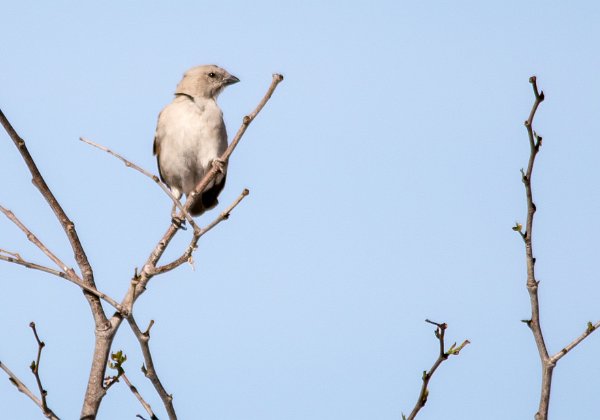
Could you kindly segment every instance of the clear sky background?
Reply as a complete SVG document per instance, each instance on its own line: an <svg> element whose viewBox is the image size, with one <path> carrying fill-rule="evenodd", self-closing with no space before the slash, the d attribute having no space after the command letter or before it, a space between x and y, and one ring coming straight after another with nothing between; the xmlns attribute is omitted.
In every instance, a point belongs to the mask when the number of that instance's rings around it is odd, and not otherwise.
<svg viewBox="0 0 600 420"><path fill-rule="evenodd" d="M535 127L545 139L533 180L538 208L535 243L544 329L550 351L557 352L600 316L598 273L598 129L600 6L598 2L501 1L265 2L261 1L107 2L4 2L0 19L1 51L0 106L25 141L55 193L76 225L102 290L120 301L136 266L140 268L170 222L170 201L156 185L111 157L78 141L81 135L108 146L156 173L152 142L158 112L168 103L183 72L193 65L216 63L242 79L218 98L231 136L262 96L276 71L286 78L232 156L221 210L247 186L252 192L229 219L201 240L194 271L187 266L153 280L134 310L140 325L155 319L151 344L158 372L182 419L330 420L398 419L413 408L421 385L421 375L435 360L439 346L425 318L448 322L447 343L468 338L473 343L442 366L431 382L429 400L419 419L532 419L539 399L539 361L531 333L520 320L529 317L523 243L510 227L525 218L525 196L518 169L525 167L529 151L524 123L534 99L528 77L535 73L547 99L540 108ZM28 366L38 350L28 325L34 319L45 344L41 369L51 407L64 419L78 419L92 352L93 325L88 306L77 287L56 277L0 262L0 359L35 390ZM62 230L30 180L30 175L7 134L0 134L1 204L11 209L60 256L76 266ZM599 419L600 335L595 334L560 362L555 372L551 413L553 419ZM126 351L128 375L162 419L167 417L149 381L140 372L142 357L131 331L123 324L113 348ZM0 374L0 417L21 420L42 418L39 410ZM103 401L99 419L133 419L144 411L124 384L117 384ZM0 220L0 246L39 263L51 264L8 220ZM187 245L189 230L173 242L168 256L175 256ZM203 226L218 212L200 217Z"/></svg>

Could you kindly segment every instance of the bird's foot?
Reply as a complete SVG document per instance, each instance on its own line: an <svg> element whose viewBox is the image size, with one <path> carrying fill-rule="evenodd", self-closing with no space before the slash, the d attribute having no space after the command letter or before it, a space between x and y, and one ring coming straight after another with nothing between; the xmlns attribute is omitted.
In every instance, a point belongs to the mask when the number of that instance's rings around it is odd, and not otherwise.
<svg viewBox="0 0 600 420"><path fill-rule="evenodd" d="M212 165L217 168L217 171L223 174L225 171L225 161L222 160L217 158L217 159L212 160Z"/></svg>
<svg viewBox="0 0 600 420"><path fill-rule="evenodd" d="M172 224L178 229L187 230L185 218L180 217L176 215L172 215Z"/></svg>

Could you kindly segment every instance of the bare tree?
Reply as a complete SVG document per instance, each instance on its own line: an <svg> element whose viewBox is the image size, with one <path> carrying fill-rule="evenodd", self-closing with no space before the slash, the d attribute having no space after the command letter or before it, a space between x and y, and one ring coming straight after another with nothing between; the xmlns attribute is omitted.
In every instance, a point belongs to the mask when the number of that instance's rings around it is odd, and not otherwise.
<svg viewBox="0 0 600 420"><path fill-rule="evenodd" d="M19 253L0 249L0 260L48 273L70 281L81 288L89 304L95 323L95 343L90 372L81 411L81 419L95 419L102 401L109 388L122 378L126 383L152 419L156 418L151 408L142 397L126 375L123 367L126 357L121 351L111 353L112 342L123 321L127 321L138 340L145 362L143 370L154 386L170 419L177 419L171 395L167 393L156 372L149 347L150 330L153 320L143 333L133 317L134 304L147 288L151 278L165 273L191 260L200 238L222 221L227 219L232 210L248 195L248 189L244 190L237 199L204 228L198 227L188 213L189 209L200 196L200 192L212 181L221 169L220 162L216 162L191 193L183 207L157 177L114 152L88 140L81 140L104 150L120 159L127 165L150 177L175 201L179 209L178 218L188 220L193 230L189 244L178 258L159 266L160 259L174 237L181 228L181 223L171 223L162 237L153 248L140 271L135 270L128 288L120 302L100 291L97 286L92 269L73 223L57 200L41 174L24 141L17 133L1 110L0 122L19 151L32 176L32 180L56 216L68 239L79 270L69 267L52 251L39 240L37 236L8 209L0 205L0 211L20 229L32 243L38 247L57 268L53 268L25 260ZM45 344L39 339L34 323L32 327L38 346L37 361L33 362L31 368L39 388L40 398L36 397L22 381L14 375L6 365L0 362L0 366L18 390L24 393L39 406L46 418L59 419L48 406L39 374L41 351ZM275 73L268 90L253 112L244 117L241 125L227 149L219 159L226 163L249 126L268 101L283 77ZM101 299L114 307L115 312L109 317L102 307ZM116 375L106 376L107 366L117 371Z"/></svg>
<svg viewBox="0 0 600 420"><path fill-rule="evenodd" d="M527 216L524 232L522 224L516 223L513 229L521 235L525 245L527 276L526 286L529 294L531 307L531 318L523 321L528 325L532 332L538 351L542 368L541 394L538 410L535 415L535 420L546 420L548 416L553 371L558 361L600 326L600 321L594 323L588 322L586 329L582 334L553 355L550 354L547 348L542 330L540 315L540 304L538 294L539 282L535 276L535 265L536 261L533 251L533 225L536 206L533 199L532 178L535 160L542 144L542 139L533 128L533 121L539 106L545 99L544 92L538 90L536 77L532 76L529 80L533 88L534 102L528 118L524 123L527 130L530 148L530 152L527 169L521 170L522 180L525 187L527 207Z"/></svg>

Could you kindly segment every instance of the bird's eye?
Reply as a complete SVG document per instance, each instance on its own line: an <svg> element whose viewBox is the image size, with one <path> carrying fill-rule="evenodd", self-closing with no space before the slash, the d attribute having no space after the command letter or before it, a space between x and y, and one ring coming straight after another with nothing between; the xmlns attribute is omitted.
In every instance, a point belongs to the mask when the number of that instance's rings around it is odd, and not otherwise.
<svg viewBox="0 0 600 420"><path fill-rule="evenodd" d="M207 75L211 78L213 78L217 75L213 72L211 72Z"/></svg>

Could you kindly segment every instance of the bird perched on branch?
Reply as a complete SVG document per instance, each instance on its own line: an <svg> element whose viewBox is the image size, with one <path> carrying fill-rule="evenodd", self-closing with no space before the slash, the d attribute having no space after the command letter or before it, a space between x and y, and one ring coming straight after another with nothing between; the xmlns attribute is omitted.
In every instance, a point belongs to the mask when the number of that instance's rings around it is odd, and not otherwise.
<svg viewBox="0 0 600 420"><path fill-rule="evenodd" d="M215 100L226 86L239 82L239 79L216 65L205 65L191 68L184 75L177 87L174 100L160 112L155 135L153 151L157 158L159 174L163 182L168 185L177 200L184 194L189 197L215 161L220 164L221 170L217 175L206 187L190 208L190 215L197 216L218 205L218 196L225 184L227 167L225 163L218 160L227 148L227 135L222 112ZM172 214L175 218L175 206Z"/></svg>

